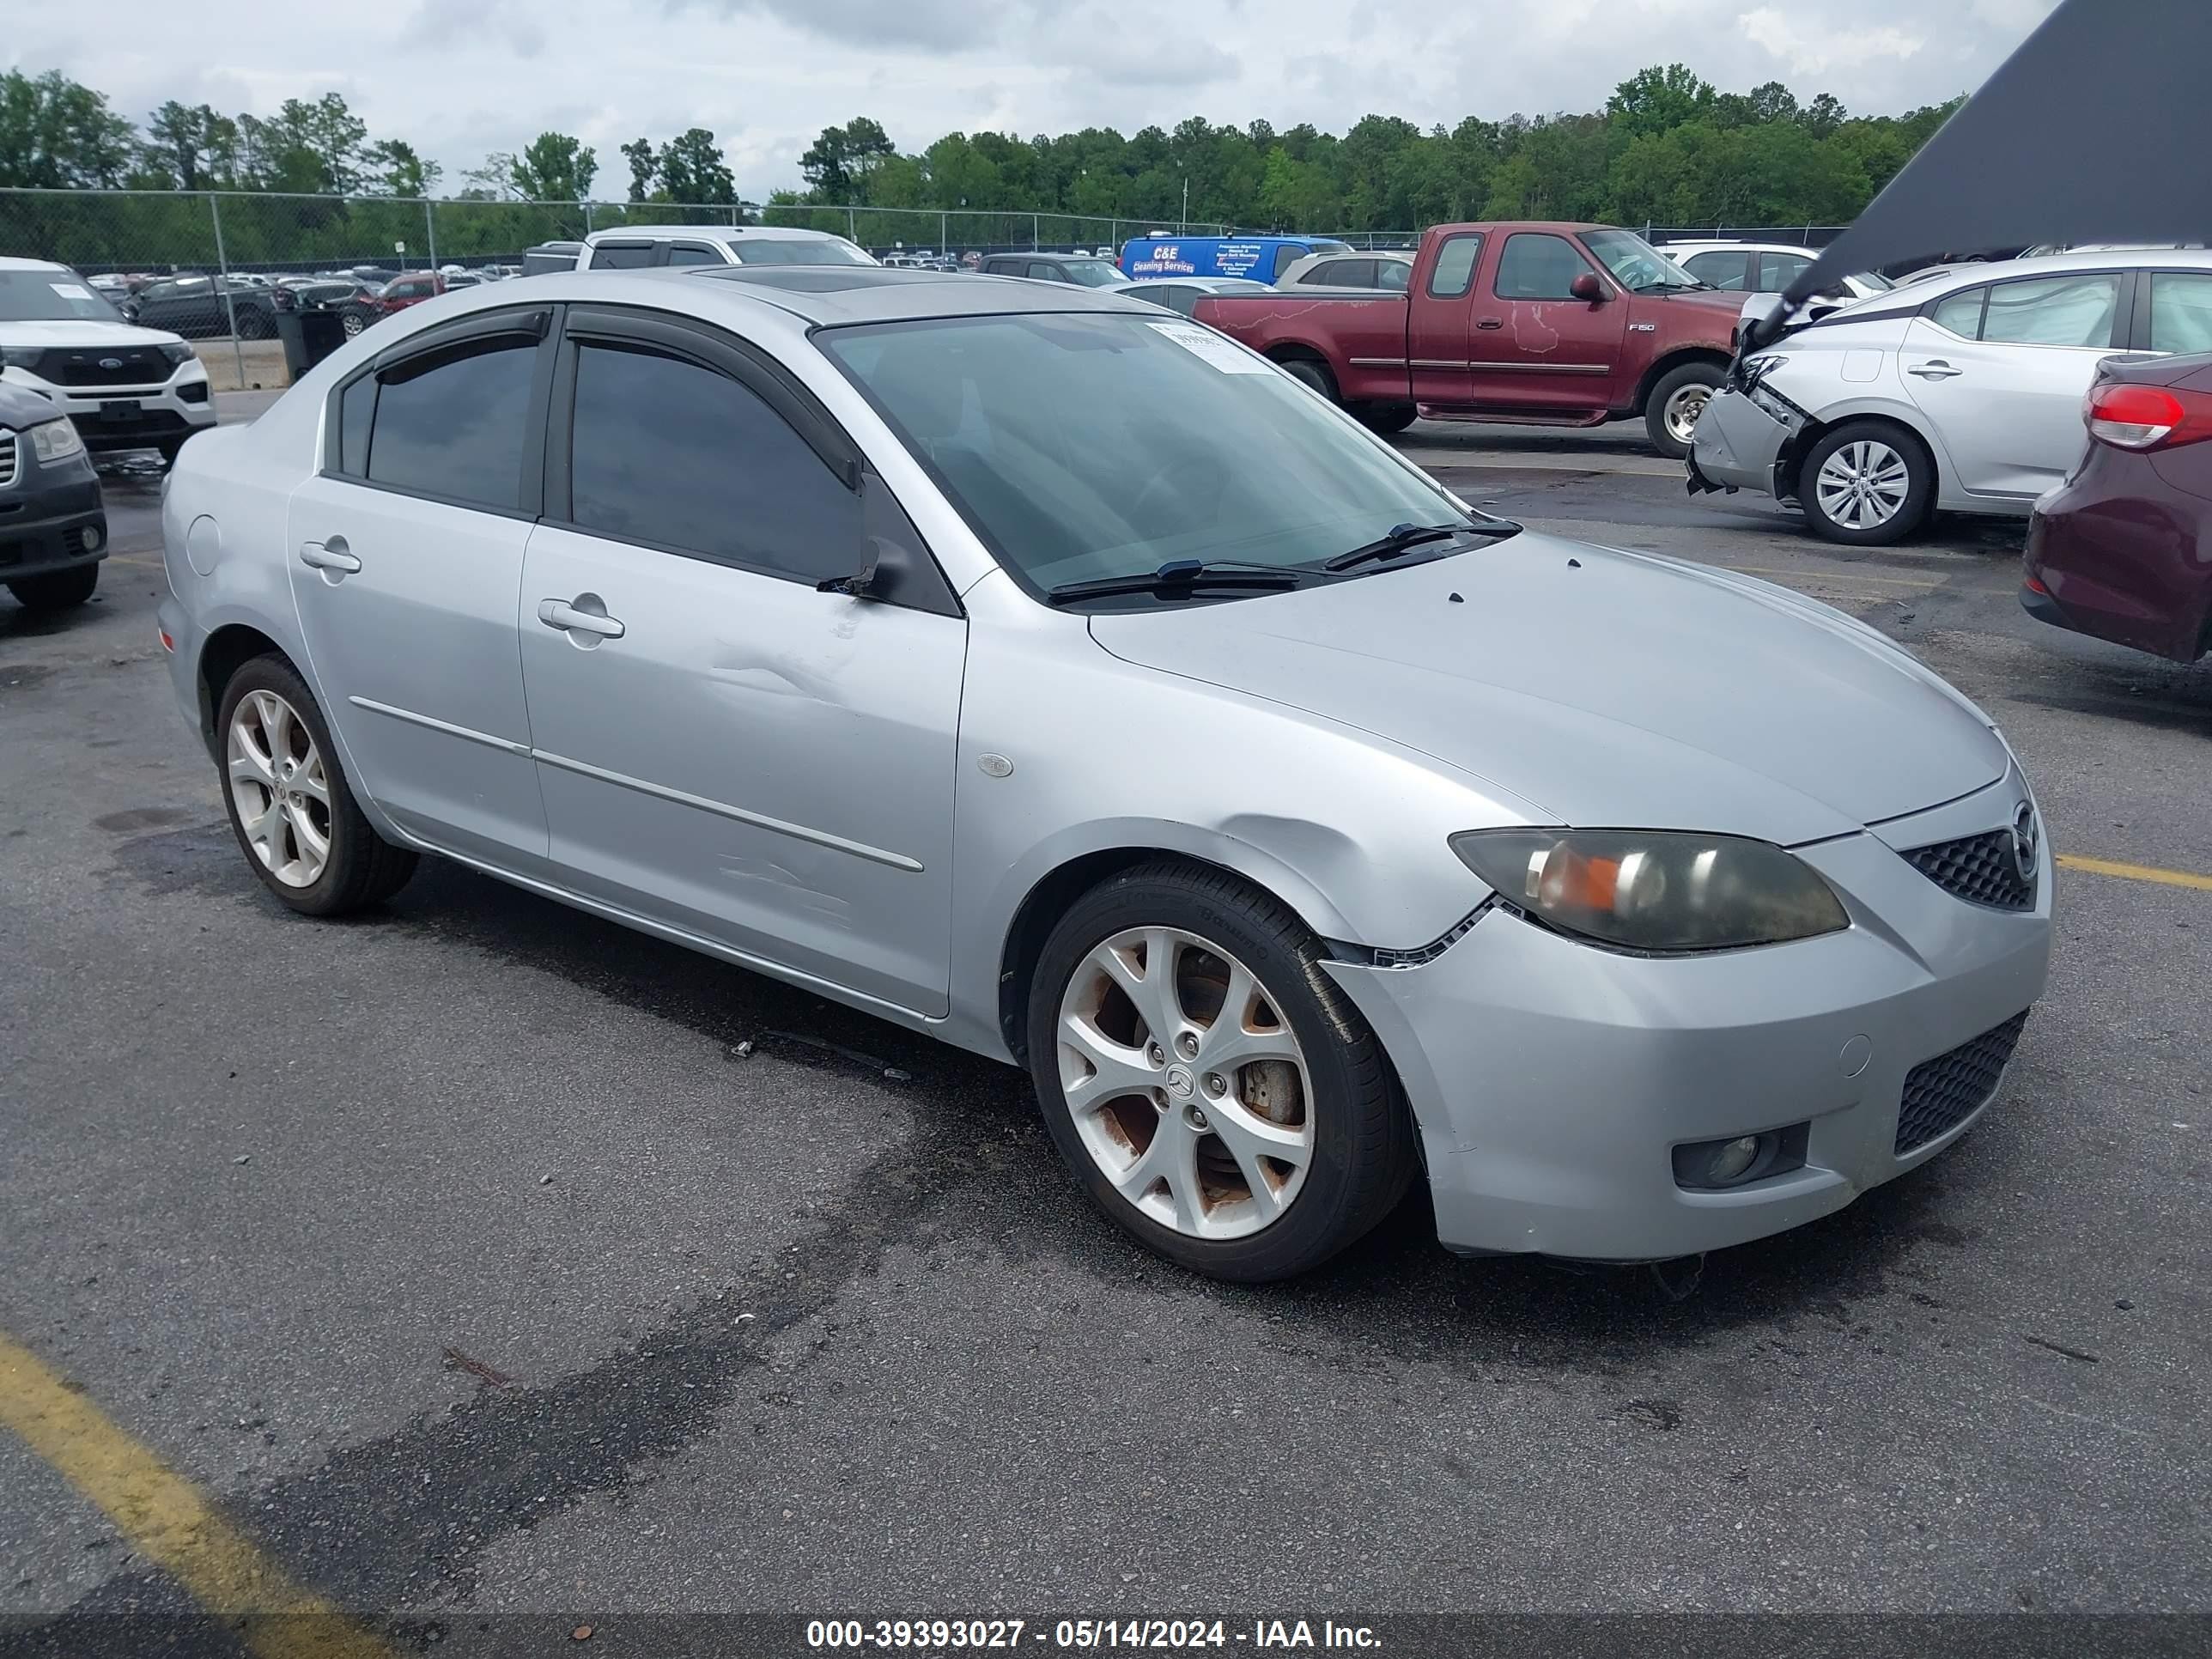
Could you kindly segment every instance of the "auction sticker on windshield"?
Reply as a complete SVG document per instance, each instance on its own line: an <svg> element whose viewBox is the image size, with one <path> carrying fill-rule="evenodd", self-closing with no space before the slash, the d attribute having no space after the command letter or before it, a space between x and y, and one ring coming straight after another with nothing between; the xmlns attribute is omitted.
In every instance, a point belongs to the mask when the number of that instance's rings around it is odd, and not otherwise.
<svg viewBox="0 0 2212 1659"><path fill-rule="evenodd" d="M1265 374L1270 371L1270 364L1248 353L1223 337L1201 325L1176 321L1150 323L1152 328L1225 374Z"/></svg>
<svg viewBox="0 0 2212 1659"><path fill-rule="evenodd" d="M82 300L91 300L94 296L89 288L78 284L62 283L49 283L52 290L63 299L74 301Z"/></svg>

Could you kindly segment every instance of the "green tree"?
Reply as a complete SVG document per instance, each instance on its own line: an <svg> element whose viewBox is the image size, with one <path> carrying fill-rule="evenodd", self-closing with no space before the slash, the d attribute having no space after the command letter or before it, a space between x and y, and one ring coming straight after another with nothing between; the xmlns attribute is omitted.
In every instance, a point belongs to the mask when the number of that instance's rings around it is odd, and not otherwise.
<svg viewBox="0 0 2212 1659"><path fill-rule="evenodd" d="M667 199L675 203L724 205L735 204L735 181L711 131L694 126L666 143L659 153L659 182Z"/></svg>
<svg viewBox="0 0 2212 1659"><path fill-rule="evenodd" d="M868 187L872 176L886 161L896 155L896 148L879 123L866 116L855 118L843 125L825 127L801 158L800 169L817 200L865 204L869 200Z"/></svg>
<svg viewBox="0 0 2212 1659"><path fill-rule="evenodd" d="M580 201L587 198L598 166L595 152L572 136L549 131L542 133L514 159L511 171L512 184L519 196L526 200L556 202Z"/></svg>
<svg viewBox="0 0 2212 1659"><path fill-rule="evenodd" d="M1715 88L1680 63L1647 68L1619 84L1607 103L1606 114L1628 138L1684 125L1709 112L1716 96Z"/></svg>
<svg viewBox="0 0 2212 1659"><path fill-rule="evenodd" d="M187 107L174 100L165 102L149 117L144 151L147 161L178 188L189 191L222 186L234 182L238 139L237 124L205 104Z"/></svg>
<svg viewBox="0 0 2212 1659"><path fill-rule="evenodd" d="M659 172L659 160L653 146L648 139L641 137L618 148L628 163L630 173L628 200L639 203L648 198Z"/></svg>
<svg viewBox="0 0 2212 1659"><path fill-rule="evenodd" d="M110 109L106 95L50 70L33 78L12 69L0 76L0 185L50 188L112 188L120 185L139 148L132 124Z"/></svg>
<svg viewBox="0 0 2212 1659"><path fill-rule="evenodd" d="M443 173L438 162L424 159L406 142L390 138L368 146L364 152L368 186L373 193L398 197L419 198L431 195Z"/></svg>

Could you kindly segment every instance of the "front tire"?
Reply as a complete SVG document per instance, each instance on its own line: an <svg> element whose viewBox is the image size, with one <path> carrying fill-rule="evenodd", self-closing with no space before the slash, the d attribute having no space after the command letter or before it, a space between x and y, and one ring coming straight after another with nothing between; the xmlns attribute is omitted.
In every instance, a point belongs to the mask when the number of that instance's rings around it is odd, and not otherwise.
<svg viewBox="0 0 2212 1659"><path fill-rule="evenodd" d="M222 690L218 728L223 740L223 795L234 833L249 865L277 899L301 914L334 917L366 908L392 896L413 873L418 855L380 838L356 803L319 705L296 673L280 658L266 654L245 663Z"/></svg>
<svg viewBox="0 0 2212 1659"><path fill-rule="evenodd" d="M72 608L88 602L96 590L100 567L95 562L64 570L20 579L9 584L9 592L24 609L36 615Z"/></svg>
<svg viewBox="0 0 2212 1659"><path fill-rule="evenodd" d="M1317 1267L1374 1227L1402 1196L1414 1165L1410 1124L1379 1040L1317 967L1322 954L1314 937L1284 904L1224 872L1170 859L1122 872L1077 901L1046 940L1029 991L1029 1062L1048 1128L1060 1152L1097 1207L1151 1249L1186 1268L1218 1279L1251 1283L1287 1278Z"/></svg>
<svg viewBox="0 0 2212 1659"><path fill-rule="evenodd" d="M1930 517L1936 489L1933 458L1919 440L1901 428L1880 420L1858 420L1842 422L1813 447L1799 471L1797 494L1809 526L1823 539L1849 546L1892 545L1918 532Z"/></svg>
<svg viewBox="0 0 2212 1659"><path fill-rule="evenodd" d="M1695 426L1714 390L1723 383L1725 368L1710 362L1692 362L1677 367L1659 380L1646 399L1645 414L1648 437L1654 448L1664 458L1680 460L1690 453Z"/></svg>

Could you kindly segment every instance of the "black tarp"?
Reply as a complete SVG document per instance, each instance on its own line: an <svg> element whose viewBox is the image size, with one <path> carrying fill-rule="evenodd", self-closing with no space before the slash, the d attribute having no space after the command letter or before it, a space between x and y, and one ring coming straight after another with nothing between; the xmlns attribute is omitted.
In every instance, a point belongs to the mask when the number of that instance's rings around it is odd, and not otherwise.
<svg viewBox="0 0 2212 1659"><path fill-rule="evenodd" d="M1780 314L1759 331L1771 335L1790 309L1851 273L1956 252L1983 252L2039 243L2212 241L2212 0L2064 0L1787 290Z"/></svg>

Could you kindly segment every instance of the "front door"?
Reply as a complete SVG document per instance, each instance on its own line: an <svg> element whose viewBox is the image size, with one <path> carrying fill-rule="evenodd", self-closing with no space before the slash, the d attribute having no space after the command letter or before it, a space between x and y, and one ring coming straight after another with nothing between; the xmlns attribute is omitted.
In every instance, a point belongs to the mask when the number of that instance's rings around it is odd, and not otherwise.
<svg viewBox="0 0 2212 1659"><path fill-rule="evenodd" d="M1508 235L1490 270L1483 295L1475 304L1468 353L1474 401L1482 404L1571 415L1603 409L1621 352L1628 306L1616 284L1570 238L1552 233L1521 231ZM1603 297L1595 303L1573 297L1570 285L1583 275L1595 276Z"/></svg>
<svg viewBox="0 0 2212 1659"><path fill-rule="evenodd" d="M542 415L541 336L549 312L478 315L458 331L432 330L352 379L332 400L323 469L289 499L287 563L313 674L357 788L426 842L531 874L542 869L546 838L544 813L531 757L517 639L523 556L533 516Z"/></svg>
<svg viewBox="0 0 2212 1659"><path fill-rule="evenodd" d="M2087 446L2080 409L2100 360L2117 348L2122 273L2103 272L2021 279L1995 283L1948 296L1909 325L1899 361L1903 383L1936 428L1958 484L1971 494L2028 501L2060 483Z"/></svg>
<svg viewBox="0 0 2212 1659"><path fill-rule="evenodd" d="M553 401L574 415L556 425L550 453L547 520L532 533L523 572L522 669L558 880L578 891L780 968L924 1015L947 1006L954 759L967 631L947 589L905 584L885 598L857 598L817 586L860 569L890 515L913 559L928 559L872 474L855 490L789 419L794 393L715 332L611 312L572 312Z"/></svg>

